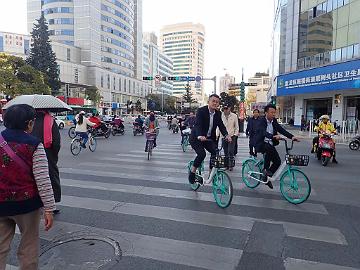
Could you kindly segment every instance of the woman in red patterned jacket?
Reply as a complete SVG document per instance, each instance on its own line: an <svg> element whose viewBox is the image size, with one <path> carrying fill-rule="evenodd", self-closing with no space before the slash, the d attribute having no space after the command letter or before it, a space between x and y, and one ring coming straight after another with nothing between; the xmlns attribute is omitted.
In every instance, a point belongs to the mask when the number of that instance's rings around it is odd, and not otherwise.
<svg viewBox="0 0 360 270"><path fill-rule="evenodd" d="M38 268L40 208L44 207L44 215L45 231L49 230L52 226L53 222L53 211L55 207L53 192L49 176L48 163L43 145L38 139L30 135L33 128L35 115L35 110L29 105L22 104L12 106L6 110L4 117L4 124L6 128L0 135L0 270L4 270L6 266L6 260L15 231L15 226L18 226L21 233L21 238L18 253L19 265L21 270L37 270Z"/></svg>

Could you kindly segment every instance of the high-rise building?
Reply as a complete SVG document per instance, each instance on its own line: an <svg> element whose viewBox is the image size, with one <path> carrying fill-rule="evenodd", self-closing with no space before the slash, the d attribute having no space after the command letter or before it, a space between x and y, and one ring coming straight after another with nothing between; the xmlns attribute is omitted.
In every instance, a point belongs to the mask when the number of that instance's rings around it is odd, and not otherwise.
<svg viewBox="0 0 360 270"><path fill-rule="evenodd" d="M43 12L49 25L50 38L53 44L58 44L54 50L57 55L64 49L70 53L79 54L76 58L82 66L87 67L87 84L97 86L101 91L104 106L109 109L117 109L129 100L134 101L147 93L148 87L142 80L143 65L142 26L142 0L28 0L28 31L30 32L35 22Z"/></svg>
<svg viewBox="0 0 360 270"><path fill-rule="evenodd" d="M317 119L324 114L330 115L333 121L354 121L360 118L360 27L360 0L276 0L277 7L274 24L273 41L273 52L271 72L272 80L268 98L276 95L281 117L284 122L294 119L296 125L300 125L301 116L304 115L307 120Z"/></svg>
<svg viewBox="0 0 360 270"><path fill-rule="evenodd" d="M148 76L155 77L156 75L160 75L164 78L168 77L173 76L173 62L171 58L163 53L158 47L158 41L157 36L153 33L143 33L143 52L144 54L143 59L143 64L144 76ZM163 80L158 88L153 80L147 81L151 87L151 93L162 93L170 95L174 94L173 93L173 82L168 80Z"/></svg>
<svg viewBox="0 0 360 270"><path fill-rule="evenodd" d="M246 98L247 102L250 106L249 107L250 111L252 111L256 108L258 109L262 109L267 103L267 96L270 86L270 78L268 73L264 73L258 72L252 77L248 78L248 82L251 83L256 83L256 86L249 86L247 87Z"/></svg>
<svg viewBox="0 0 360 270"><path fill-rule="evenodd" d="M220 79L220 93L224 92L228 93L229 87L230 85L235 83L235 77L230 75L227 72L224 77L223 75Z"/></svg>
<svg viewBox="0 0 360 270"><path fill-rule="evenodd" d="M204 57L205 35L205 29L203 25L191 23L181 23L165 26L161 29L160 48L164 53L172 58L174 67L174 72L173 76L190 76L194 77L199 76L203 77L204 71ZM174 82L173 90L174 96L182 96L186 91L185 87L188 82ZM202 83L198 89L192 83L192 87L194 98L201 102L203 98L203 92Z"/></svg>

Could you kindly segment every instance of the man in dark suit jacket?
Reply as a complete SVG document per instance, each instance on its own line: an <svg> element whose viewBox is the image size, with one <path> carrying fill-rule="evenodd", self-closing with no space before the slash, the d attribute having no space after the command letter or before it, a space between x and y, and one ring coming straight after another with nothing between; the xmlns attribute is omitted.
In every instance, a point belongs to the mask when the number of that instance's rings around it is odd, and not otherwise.
<svg viewBox="0 0 360 270"><path fill-rule="evenodd" d="M192 130L190 138L190 143L192 147L195 151L198 156L195 158L193 166L189 174L189 182L193 184L195 181L195 172L201 165L206 156L205 148L210 153L213 158L216 154L216 148L215 144L216 138L216 130L218 126L221 133L227 140L231 142L231 138L228 134L227 130L222 121L221 113L218 109L220 103L220 99L217 94L210 95L208 105L203 107L199 108L196 114L196 119L195 124Z"/></svg>
<svg viewBox="0 0 360 270"><path fill-rule="evenodd" d="M264 174L261 181L267 182L266 184L272 189L273 187L271 181L267 181L267 177L273 175L281 165L281 160L275 146L279 144L279 140L281 139L281 135L279 133L294 141L299 141L296 137L287 131L279 124L275 118L276 112L276 107L270 104L265 107L265 117L262 117L260 120L259 126L255 136L256 146L256 151L260 152L265 154L264 159Z"/></svg>

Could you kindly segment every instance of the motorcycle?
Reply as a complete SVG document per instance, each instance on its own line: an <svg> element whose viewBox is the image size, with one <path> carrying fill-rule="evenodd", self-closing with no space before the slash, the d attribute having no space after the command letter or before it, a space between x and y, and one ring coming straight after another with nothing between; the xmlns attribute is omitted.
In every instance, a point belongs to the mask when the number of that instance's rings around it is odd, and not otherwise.
<svg viewBox="0 0 360 270"><path fill-rule="evenodd" d="M105 137L107 140L110 136L111 132L111 126L109 124L105 124L106 128L106 130L104 130L100 127L96 128L91 128L90 131L94 138L95 137Z"/></svg>
<svg viewBox="0 0 360 270"><path fill-rule="evenodd" d="M144 126L140 126L137 122L134 122L133 125L133 134L135 137L138 133L139 134L143 135L145 132L145 128Z"/></svg>
<svg viewBox="0 0 360 270"><path fill-rule="evenodd" d="M172 125L172 130L174 134L179 132L179 126L177 125Z"/></svg>
<svg viewBox="0 0 360 270"><path fill-rule="evenodd" d="M111 132L113 136L116 136L117 134L124 135L125 131L124 126L122 121L121 120L117 122L111 122Z"/></svg>
<svg viewBox="0 0 360 270"><path fill-rule="evenodd" d="M352 150L359 150L360 146L360 136L357 136L353 138L352 139L349 143L349 148Z"/></svg>
<svg viewBox="0 0 360 270"><path fill-rule="evenodd" d="M317 159L320 160L321 160L323 166L327 166L327 165L330 160L334 155L335 147L335 143L332 137L334 135L330 134L325 134L324 132L320 138L319 136L319 140L318 145L316 151Z"/></svg>

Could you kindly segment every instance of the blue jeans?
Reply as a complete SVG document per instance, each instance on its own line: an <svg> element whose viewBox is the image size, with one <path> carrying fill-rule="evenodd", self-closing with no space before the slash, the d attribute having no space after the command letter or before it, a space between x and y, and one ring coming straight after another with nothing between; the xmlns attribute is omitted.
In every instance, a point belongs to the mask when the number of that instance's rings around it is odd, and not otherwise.
<svg viewBox="0 0 360 270"><path fill-rule="evenodd" d="M82 140L83 145L87 145L86 144L88 140L88 133L86 132L76 132L77 136L78 134Z"/></svg>

